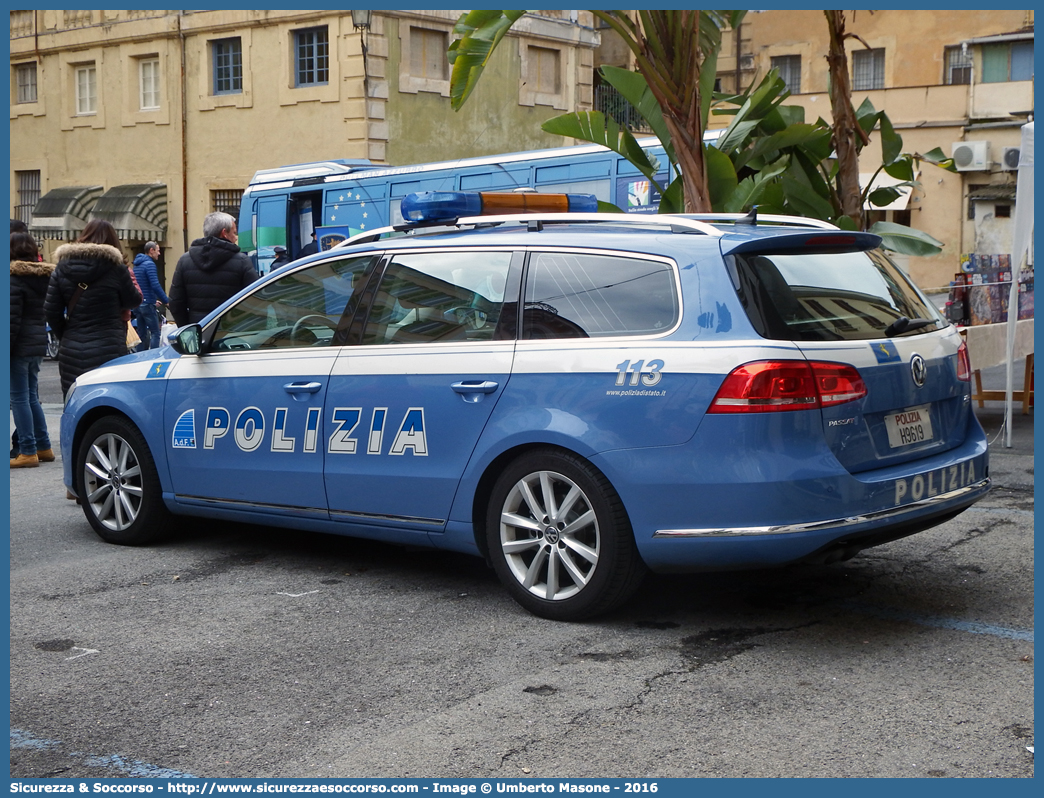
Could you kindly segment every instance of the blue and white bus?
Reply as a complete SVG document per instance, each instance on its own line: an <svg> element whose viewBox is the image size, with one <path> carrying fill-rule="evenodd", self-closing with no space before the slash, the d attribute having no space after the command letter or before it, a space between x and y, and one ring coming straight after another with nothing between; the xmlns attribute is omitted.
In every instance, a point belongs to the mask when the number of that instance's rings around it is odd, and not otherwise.
<svg viewBox="0 0 1044 798"><path fill-rule="evenodd" d="M366 230L403 223L399 203L408 193L428 191L506 191L528 189L543 192L591 194L630 213L657 213L660 197L657 187L624 158L599 145L575 146L398 167L377 165L365 160L336 160L301 164L257 171L243 195L239 217L240 247L251 255L260 273L266 273L274 257L273 246L285 246L294 259L311 240L314 230L320 249L327 249L345 238ZM662 166L656 179L665 187L668 181L668 161L657 138L648 138L638 141Z"/></svg>

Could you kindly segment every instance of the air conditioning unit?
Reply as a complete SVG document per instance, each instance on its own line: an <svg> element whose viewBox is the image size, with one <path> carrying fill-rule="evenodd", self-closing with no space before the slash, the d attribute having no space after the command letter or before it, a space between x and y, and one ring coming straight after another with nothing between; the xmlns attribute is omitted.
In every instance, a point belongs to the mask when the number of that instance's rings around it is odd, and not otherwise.
<svg viewBox="0 0 1044 798"><path fill-rule="evenodd" d="M1000 170L1010 171L1018 169L1020 157L1020 149L1017 147L1004 147L1002 153L1002 157L999 163Z"/></svg>
<svg viewBox="0 0 1044 798"><path fill-rule="evenodd" d="M963 141L951 143L951 151L957 171L987 171L990 165L989 156L989 141Z"/></svg>

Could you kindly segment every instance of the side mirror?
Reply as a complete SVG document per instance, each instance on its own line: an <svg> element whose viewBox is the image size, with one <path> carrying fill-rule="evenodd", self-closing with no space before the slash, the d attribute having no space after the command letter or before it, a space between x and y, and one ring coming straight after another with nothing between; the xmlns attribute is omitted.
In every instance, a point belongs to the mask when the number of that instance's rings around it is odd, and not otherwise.
<svg viewBox="0 0 1044 798"><path fill-rule="evenodd" d="M201 351L202 329L199 324L191 324L176 330L168 335L168 340L174 350L180 354L185 355L199 355Z"/></svg>

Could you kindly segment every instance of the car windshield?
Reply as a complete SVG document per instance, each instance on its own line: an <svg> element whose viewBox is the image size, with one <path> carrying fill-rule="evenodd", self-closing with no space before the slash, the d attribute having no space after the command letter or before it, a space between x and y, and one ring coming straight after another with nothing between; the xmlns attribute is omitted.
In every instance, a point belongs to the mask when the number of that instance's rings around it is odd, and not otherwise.
<svg viewBox="0 0 1044 798"><path fill-rule="evenodd" d="M778 340L847 340L872 339L934 330L946 324L932 303L926 300L903 273L879 249L870 252L808 253L779 255L760 253L735 257L735 276L738 292L751 321L761 336Z"/></svg>

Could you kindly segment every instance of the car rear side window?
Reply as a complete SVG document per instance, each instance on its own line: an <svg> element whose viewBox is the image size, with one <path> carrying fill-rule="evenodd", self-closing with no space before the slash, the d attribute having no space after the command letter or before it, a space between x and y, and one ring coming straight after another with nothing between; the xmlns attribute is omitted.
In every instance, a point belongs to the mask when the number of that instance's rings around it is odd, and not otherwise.
<svg viewBox="0 0 1044 798"><path fill-rule="evenodd" d="M740 298L755 329L763 337L777 340L814 341L877 339L894 333L893 324L903 316L912 321L927 320L909 327L910 333L932 331L946 324L932 303L926 301L909 280L880 250L867 252L809 253L779 255L761 253L736 256L734 276Z"/></svg>
<svg viewBox="0 0 1044 798"><path fill-rule="evenodd" d="M452 251L396 254L387 266L371 306L362 338L362 344L384 344L433 343L493 340L505 301L505 291L513 253L505 251Z"/></svg>
<svg viewBox="0 0 1044 798"><path fill-rule="evenodd" d="M532 253L527 274L522 338L531 339L648 335L666 332L676 324L680 312L674 271L669 264L661 261L600 254L537 251Z"/></svg>

